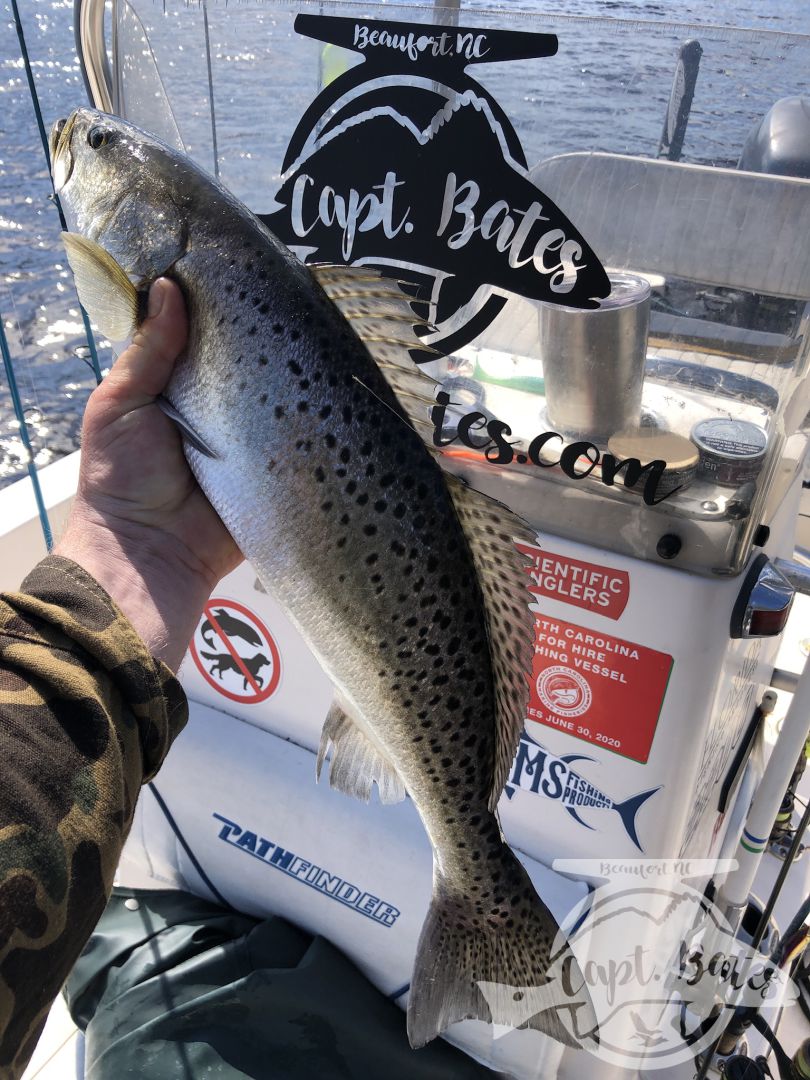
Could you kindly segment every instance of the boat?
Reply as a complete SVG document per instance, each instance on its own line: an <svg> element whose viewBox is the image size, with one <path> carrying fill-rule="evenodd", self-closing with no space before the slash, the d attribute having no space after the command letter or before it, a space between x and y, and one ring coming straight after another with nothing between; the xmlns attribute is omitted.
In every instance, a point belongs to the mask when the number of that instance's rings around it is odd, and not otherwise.
<svg viewBox="0 0 810 1080"><path fill-rule="evenodd" d="M806 70L810 38L617 18L585 20L494 3L485 11L459 5L320 4L249 0L235 7L114 0L108 34L101 0L76 0L77 37L89 99L184 149L223 180L303 259L369 265L407 283L427 308L436 404L420 418L444 470L520 514L536 538L525 545L525 600L536 614L527 721L498 809L502 827L541 895L569 931L600 1015L601 1044L593 1054L568 1049L535 1031L462 1020L444 1035L473 1058L517 1080L719 1075L770 1051L768 1033L725 1031L732 1010L719 982L697 1006L685 987L707 942L725 956L741 940L767 958L810 891L802 860L796 763L808 737L806 653L810 586L810 511L806 489L810 295L810 106L794 92L762 109L736 144L694 163L682 153L729 101L718 63L740 84L776 85L780 65ZM413 805L361 805L315 780L315 760L334 688L287 616L245 564L218 585L202 616L180 673L193 715L160 774L143 792L117 880L127 887L182 889L257 916L279 914L335 943L383 993L405 1006L416 943L431 892L431 849ZM44 549L29 478L0 492L0 588L14 588ZM633 111L649 108L642 56L675 72L659 145L632 143ZM669 992L651 1002L636 983L623 996L603 972L629 962L638 949L655 955ZM39 472L43 507L58 532L76 486L77 454ZM285 102L245 140L245 88L229 85L223 55ZM810 1034L787 977L767 1021L790 1056ZM582 107L557 114L548 103L587 71ZM539 131L532 93L548 71L542 102L557 125ZM629 73L616 58L629 40L638 66ZM678 897L681 915L664 920L661 908ZM771 889L781 856L791 873ZM721 1021L704 1023L721 1000Z"/></svg>

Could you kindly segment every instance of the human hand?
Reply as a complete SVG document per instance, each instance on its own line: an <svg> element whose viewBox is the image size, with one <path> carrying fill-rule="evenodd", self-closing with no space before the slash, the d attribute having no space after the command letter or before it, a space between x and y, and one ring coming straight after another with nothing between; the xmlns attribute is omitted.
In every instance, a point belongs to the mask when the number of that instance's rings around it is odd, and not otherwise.
<svg viewBox="0 0 810 1080"><path fill-rule="evenodd" d="M81 463L78 490L65 534L55 552L76 561L101 583L134 625L153 654L177 669L203 607L216 582L240 563L242 555L196 482L186 462L178 430L154 402L169 381L174 362L186 343L187 322L182 294L176 284L162 277L151 287L148 316L101 385L90 396L83 420Z"/></svg>

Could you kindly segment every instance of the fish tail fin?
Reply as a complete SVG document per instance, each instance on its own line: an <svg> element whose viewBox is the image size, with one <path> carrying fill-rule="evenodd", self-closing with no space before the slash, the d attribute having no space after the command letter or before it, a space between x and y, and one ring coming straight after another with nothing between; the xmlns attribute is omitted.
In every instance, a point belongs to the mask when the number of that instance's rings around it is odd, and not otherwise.
<svg viewBox="0 0 810 1080"><path fill-rule="evenodd" d="M420 1048L461 1019L476 1019L517 1028L526 1027L539 1030L567 1046L580 1047L582 1038L598 1042L597 1023L591 999L575 959L552 914L536 894L526 872L505 844L499 884L491 886L483 915L481 903L452 888L434 861L433 896L419 939L406 1019L411 1047Z"/></svg>
<svg viewBox="0 0 810 1080"><path fill-rule="evenodd" d="M643 850L638 837L636 826L636 817L641 806L653 795L658 791L658 786L631 797L620 803L614 803L614 808L619 814L625 829L630 838L639 850Z"/></svg>

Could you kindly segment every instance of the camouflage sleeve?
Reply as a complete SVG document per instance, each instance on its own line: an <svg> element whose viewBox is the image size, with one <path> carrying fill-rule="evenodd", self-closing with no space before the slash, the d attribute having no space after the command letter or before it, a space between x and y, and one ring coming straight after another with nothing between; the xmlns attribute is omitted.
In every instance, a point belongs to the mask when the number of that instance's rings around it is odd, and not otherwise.
<svg viewBox="0 0 810 1080"><path fill-rule="evenodd" d="M153 776L188 716L184 693L169 669L150 656L141 638L96 581L69 559L51 555L37 566L16 594L0 595L0 1079L13 1080L20 1076L41 1032L49 1008L103 910L141 785Z"/></svg>

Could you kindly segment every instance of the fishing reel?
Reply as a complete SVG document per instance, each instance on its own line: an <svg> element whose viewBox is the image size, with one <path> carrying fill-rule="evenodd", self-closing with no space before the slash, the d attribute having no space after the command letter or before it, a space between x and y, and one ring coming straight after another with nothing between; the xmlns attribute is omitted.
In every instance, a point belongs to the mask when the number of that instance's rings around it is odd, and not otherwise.
<svg viewBox="0 0 810 1080"><path fill-rule="evenodd" d="M762 1080L773 1077L765 1058L761 1056L753 1059L741 1054L735 1054L724 1061L720 1071L725 1080Z"/></svg>

